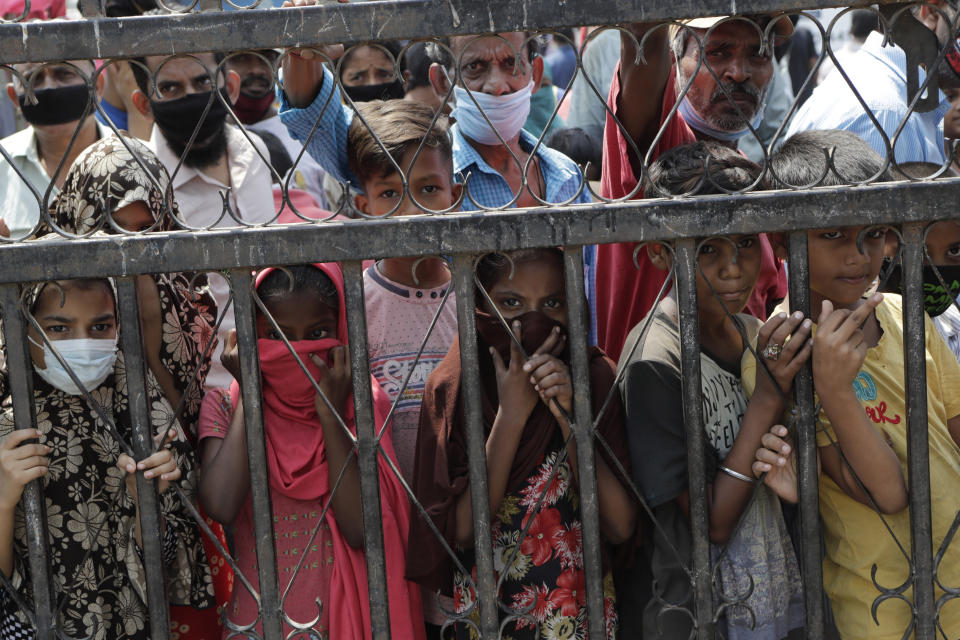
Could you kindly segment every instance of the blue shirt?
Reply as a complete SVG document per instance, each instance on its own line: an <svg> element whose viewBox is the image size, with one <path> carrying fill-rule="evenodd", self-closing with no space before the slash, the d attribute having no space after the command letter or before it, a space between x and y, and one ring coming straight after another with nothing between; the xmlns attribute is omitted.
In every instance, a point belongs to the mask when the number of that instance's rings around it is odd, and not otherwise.
<svg viewBox="0 0 960 640"><path fill-rule="evenodd" d="M309 139L306 150L326 171L339 181L348 182L361 191L363 186L349 168L347 157L347 133L354 116L353 110L342 102L339 89L330 71L325 68L322 87L312 104L302 109L291 108L284 92L278 90L279 116L291 135L302 143ZM459 182L470 176L461 210L467 211L488 208L502 208L514 199L514 193L503 176L489 165L461 134L455 123L451 128L454 179ZM579 192L582 176L580 168L567 156L541 144L535 152L545 184L545 200L550 203L565 203L572 200L571 204L590 203L592 199L586 188ZM525 131L520 131L519 145L525 152L531 152L538 139ZM592 289L593 277L593 253L585 249L585 281ZM595 313L591 312L590 344L596 344Z"/></svg>
<svg viewBox="0 0 960 640"><path fill-rule="evenodd" d="M904 50L895 46L882 47L883 37L879 32L872 32L859 52L849 58L844 70L890 140L898 163L909 162L931 162L939 165L945 162L943 130L943 118L951 105L943 93L939 91L939 106L928 113L911 113L896 141L892 138L909 111L906 93L906 56ZM786 137L808 129L843 129L859 135L882 156L887 157L886 146L880 133L840 73L833 73L817 88L791 121ZM920 87L926 79L921 68L918 73Z"/></svg>
<svg viewBox="0 0 960 640"><path fill-rule="evenodd" d="M330 71L325 69L321 90L312 104L302 109L291 108L284 92L278 91L280 119L294 138L301 142L308 140L307 151L321 166L337 180L349 183L358 189L363 187L350 170L347 158L347 133L354 116L353 110L342 102L339 89ZM490 167L462 135L455 123L451 128L454 178L461 183L469 173L468 193L463 202L462 210L466 211L487 208L502 208L514 199L514 193L502 175ZM541 144L535 154L539 161L545 184L545 201L552 203L564 203L572 199L574 204L592 202L586 188L577 196L582 174L578 166L568 157ZM537 138L521 130L519 143L523 150L529 152L535 147Z"/></svg>

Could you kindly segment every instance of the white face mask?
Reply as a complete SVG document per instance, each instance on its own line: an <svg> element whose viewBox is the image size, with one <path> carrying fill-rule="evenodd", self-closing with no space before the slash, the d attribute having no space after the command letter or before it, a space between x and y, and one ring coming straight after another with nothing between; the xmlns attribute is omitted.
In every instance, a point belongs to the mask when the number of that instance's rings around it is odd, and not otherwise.
<svg viewBox="0 0 960 640"><path fill-rule="evenodd" d="M532 79L527 86L512 93L495 96L477 91L470 92L458 85L454 87L456 105L451 114L464 136L481 144L490 145L502 144L497 132L504 141L508 142L517 136L529 116L533 83ZM490 123L496 128L496 132L491 128ZM489 125L483 114L490 120Z"/></svg>
<svg viewBox="0 0 960 640"><path fill-rule="evenodd" d="M117 356L117 339L73 339L56 341L56 348L68 365L87 391L91 391L100 386L113 371ZM28 336L31 343L43 349L45 368L41 370L35 363L34 368L40 377L54 387L71 395L79 395L83 392L75 385L69 374L57 359L48 345L38 343Z"/></svg>

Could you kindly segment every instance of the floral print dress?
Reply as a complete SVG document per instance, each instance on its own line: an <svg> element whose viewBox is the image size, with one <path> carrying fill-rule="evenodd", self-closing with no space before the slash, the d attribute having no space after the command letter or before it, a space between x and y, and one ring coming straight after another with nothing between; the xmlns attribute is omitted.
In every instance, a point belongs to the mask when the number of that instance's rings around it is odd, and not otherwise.
<svg viewBox="0 0 960 640"><path fill-rule="evenodd" d="M37 427L50 447L49 470L43 481L51 575L55 600L62 608L57 618L58 629L67 637L109 640L113 638L150 639L143 557L135 538L136 505L115 462L124 449L115 436L132 443L125 371L121 352L115 370L91 395L117 429L109 429L102 415L83 398L55 389L34 374ZM162 541L169 602L201 609L213 607L214 595L207 561L198 529L172 487L160 495L160 509L166 525ZM18 605L18 600L32 609L32 592L23 504L15 511L13 586L18 590L15 596L0 590L0 637L33 637L27 617ZM196 488L196 466L193 451L153 375L148 375L150 413L154 424L173 424L179 436L171 445L182 473L179 485L191 500ZM0 412L0 439L15 428L10 401L7 397Z"/></svg>
<svg viewBox="0 0 960 640"><path fill-rule="evenodd" d="M578 493L569 463L564 459L553 474L564 445L558 429L540 463L519 488L506 494L492 523L493 556L498 581L502 623L506 616L513 618L503 629L502 640L583 640L587 638L586 596ZM454 571L454 603L457 614L469 611L476 599L475 584L476 575L475 558L472 550L464 550L457 553L463 566L472 568L470 579L460 571ZM608 571L603 580L606 638L615 638L617 623L612 574ZM455 624L458 640L479 637L470 625ZM467 617L477 624L480 618L475 607ZM529 521L531 525L524 536L522 531Z"/></svg>

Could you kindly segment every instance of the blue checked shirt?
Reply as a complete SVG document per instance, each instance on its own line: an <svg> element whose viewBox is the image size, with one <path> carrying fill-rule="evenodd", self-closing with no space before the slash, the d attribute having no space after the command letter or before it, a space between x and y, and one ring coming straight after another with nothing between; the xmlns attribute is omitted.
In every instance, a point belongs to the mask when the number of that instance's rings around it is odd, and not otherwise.
<svg viewBox="0 0 960 640"><path fill-rule="evenodd" d="M312 104L302 109L291 108L283 91L279 91L279 116L293 138L306 144L307 152L334 178L361 190L362 186L349 167L347 157L347 132L354 116L353 110L342 102L339 88L329 70L325 69L321 90ZM451 126L454 178L461 183L469 173L468 194L463 198L462 210L466 211L504 206L514 198L514 193L503 176L491 167L460 133L458 125ZM536 151L545 184L545 201L552 203L563 203L574 198L580 186L582 174L578 166L565 155L541 144ZM519 142L521 148L528 152L534 148L537 138L522 130ZM593 269L592 252L585 251L585 267L587 287L593 283ZM581 204L593 201L585 187L571 204ZM596 345L595 318L591 318L590 341Z"/></svg>
<svg viewBox="0 0 960 640"><path fill-rule="evenodd" d="M925 113L912 113L895 141L893 136L908 112L906 89L906 58L904 50L895 46L882 47L883 37L879 32L872 32L859 52L849 58L844 70L878 121L892 143L897 162L928 162L943 164L946 158L944 149L943 118L951 105L943 93L939 92L939 105L935 110ZM844 129L860 136L885 158L887 153L883 138L840 73L833 73L813 93L796 114L788 129L787 136L809 129ZM925 77L922 68L919 72L919 85L923 84Z"/></svg>

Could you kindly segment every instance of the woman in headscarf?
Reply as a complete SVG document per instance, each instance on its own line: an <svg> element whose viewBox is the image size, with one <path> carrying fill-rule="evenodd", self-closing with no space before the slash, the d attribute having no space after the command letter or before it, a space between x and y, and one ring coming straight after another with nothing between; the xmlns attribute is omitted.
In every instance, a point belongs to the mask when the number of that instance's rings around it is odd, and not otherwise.
<svg viewBox="0 0 960 640"><path fill-rule="evenodd" d="M135 474L143 473L148 480L158 480L162 556L168 601L185 608L214 611L214 593L207 560L196 525L174 487L177 483L192 503L197 487L195 453L154 375L147 373L147 401L157 448L153 454L135 462L131 445L134 437L123 352L118 352L117 295L111 279L85 279L28 285L25 294L26 309L34 318L28 333L33 370L35 429L16 430L10 398L5 398L0 413L0 564L14 591L0 590L0 636L6 638L34 637L30 622L33 596L25 513L19 497L28 481L39 478L44 499L50 580L57 607L56 628L66 637L150 639L150 631ZM62 366L50 347L54 347L68 366Z"/></svg>
<svg viewBox="0 0 960 640"><path fill-rule="evenodd" d="M99 229L108 233L167 231L174 228L173 220L179 213L167 171L153 152L142 142L132 137L108 136L82 151L71 167L63 188L51 209L51 221L59 234L85 236ZM146 361L194 449L197 444L196 433L203 387L209 369L217 310L216 304L206 289L206 276L178 273L161 273L137 277L137 286ZM220 637L220 621L215 611L196 611L183 607L171 607L171 623L181 639L203 640ZM216 589L217 601L221 605L230 599L234 573L211 541L203 536ZM207 522L225 547L225 537L219 524L207 518Z"/></svg>

